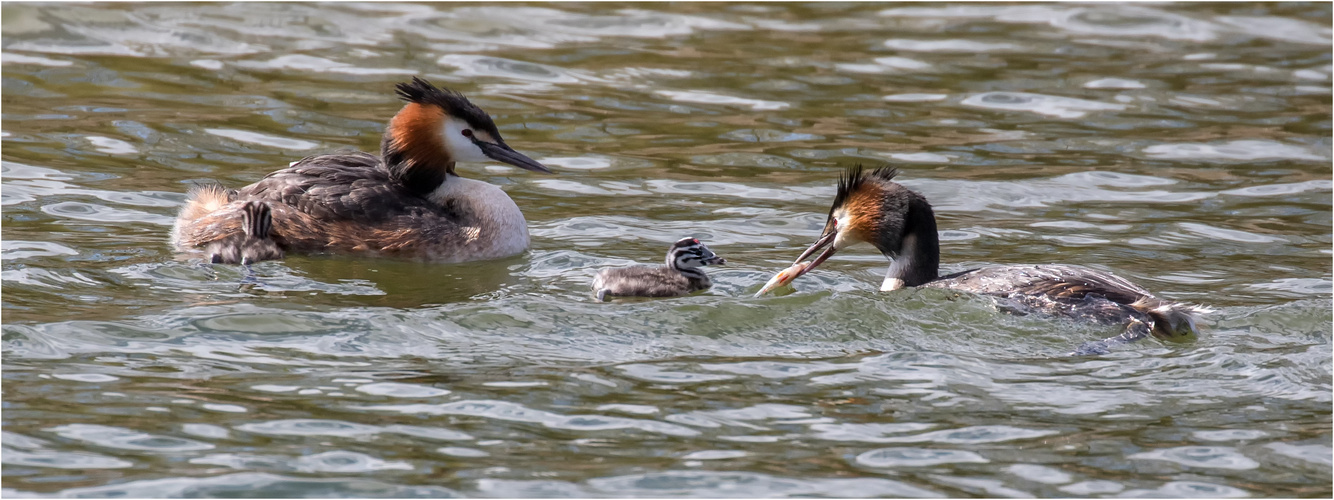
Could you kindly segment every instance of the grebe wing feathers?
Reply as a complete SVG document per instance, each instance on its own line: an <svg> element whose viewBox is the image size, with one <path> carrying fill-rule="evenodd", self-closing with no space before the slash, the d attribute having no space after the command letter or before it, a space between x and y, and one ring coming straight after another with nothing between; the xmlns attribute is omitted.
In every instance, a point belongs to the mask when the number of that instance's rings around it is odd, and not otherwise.
<svg viewBox="0 0 1334 500"><path fill-rule="evenodd" d="M947 288L991 295L1040 295L1056 301L1081 302L1091 295L1101 297L1116 303L1129 304L1146 297L1153 298L1152 294L1143 288L1125 279L1110 273L1083 267L1062 265L997 266L978 269L950 275L924 285L935 288Z"/></svg>
<svg viewBox="0 0 1334 500"><path fill-rule="evenodd" d="M322 220L331 221L345 220L366 224L384 224L399 216L424 217L444 214L440 207L410 192L398 183L391 180L380 159L370 154L358 152L351 153L311 156L295 163L291 166L271 173L261 180L240 190L239 197L281 203Z"/></svg>
<svg viewBox="0 0 1334 500"><path fill-rule="evenodd" d="M308 157L239 190L227 207L192 223L187 241L196 242L214 241L239 231L240 225L232 209L247 201L265 201L272 207L272 239L289 251L303 252L340 251L370 251L393 255L414 256L431 260L452 261L469 258L461 249L475 237L461 222L458 214L412 193L391 178L378 157L360 151Z"/></svg>

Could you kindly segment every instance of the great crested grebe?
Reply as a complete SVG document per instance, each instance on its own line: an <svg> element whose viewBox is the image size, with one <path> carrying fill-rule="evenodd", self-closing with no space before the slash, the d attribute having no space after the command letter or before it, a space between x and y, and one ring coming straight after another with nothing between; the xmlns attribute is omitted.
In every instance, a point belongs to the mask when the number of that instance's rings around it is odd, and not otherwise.
<svg viewBox="0 0 1334 500"><path fill-rule="evenodd" d="M598 273L591 286L600 302L608 296L667 297L681 296L711 287L711 281L701 268L708 265L726 263L725 259L718 256L696 238L683 238L672 245L666 254L666 266L637 266L622 268L604 269Z"/></svg>
<svg viewBox="0 0 1334 500"><path fill-rule="evenodd" d="M382 137L380 158L364 152L347 152L307 157L236 191L213 185L193 190L173 229L172 242L180 251L204 246L214 262L237 263L249 256L252 260L275 259L286 253L349 252L402 257L441 262L458 262L505 257L522 253L530 244L525 218L511 198L495 185L456 176L455 162L499 161L532 171L551 173L545 166L513 150L503 140L491 118L458 92L439 88L415 76L411 82L397 84L397 94L408 103L392 118ZM263 224L274 251L260 251L248 254L239 245L266 237L249 230L244 214L252 212L271 222ZM252 204L262 207L246 212Z"/></svg>
<svg viewBox="0 0 1334 500"><path fill-rule="evenodd" d="M1181 341L1197 335L1196 315L1209 309L1159 299L1143 288L1111 273L1070 265L1017 265L984 267L944 276L938 276L939 250L937 227L932 207L922 195L893 182L897 169L879 168L866 173L859 165L842 176L821 237L796 259L793 266L777 274L756 296L786 284L814 269L838 251L860 243L870 243L892 261L880 290L890 291L905 287L943 288L1004 298L1021 311L1028 310L1105 323L1126 325L1126 331L1118 336L1081 345L1073 354L1105 353L1111 345L1135 341L1150 335L1166 340ZM802 262L821 248L826 248L813 262Z"/></svg>

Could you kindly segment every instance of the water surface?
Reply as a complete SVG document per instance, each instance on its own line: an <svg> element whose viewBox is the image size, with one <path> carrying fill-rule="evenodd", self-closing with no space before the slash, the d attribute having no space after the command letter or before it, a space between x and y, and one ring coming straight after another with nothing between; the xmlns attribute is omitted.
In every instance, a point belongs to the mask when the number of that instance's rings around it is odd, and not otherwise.
<svg viewBox="0 0 1334 500"><path fill-rule="evenodd" d="M975 496L1330 497L1331 492L1331 244L1330 9L1328 4L401 4L6 4L3 8L3 493L8 496L763 496L908 497ZM384 122L398 109L391 86L414 75L461 90L492 114L510 144L559 171L552 177L496 165L461 165L463 174L502 186L525 212L534 241L528 254L498 261L451 265L303 255L253 266L255 275L171 251L165 239L189 187L214 180L237 188L310 153L377 147ZM1180 346L1148 340L1102 357L1063 357L1073 345L1117 333L1110 328L1003 314L989 300L929 290L877 293L887 262L868 248L843 252L787 292L757 300L749 295L817 237L840 170L855 163L898 166L902 182L935 203L946 272L984 264L1067 263L1114 271L1170 299L1212 306L1200 340ZM658 260L682 236L700 237L727 260L710 292L678 299L597 304L586 289L598 268Z"/></svg>

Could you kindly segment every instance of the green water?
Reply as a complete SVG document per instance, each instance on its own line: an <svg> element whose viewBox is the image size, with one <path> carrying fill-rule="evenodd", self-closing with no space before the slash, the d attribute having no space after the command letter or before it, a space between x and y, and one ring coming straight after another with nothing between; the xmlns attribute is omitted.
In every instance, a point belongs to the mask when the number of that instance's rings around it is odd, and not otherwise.
<svg viewBox="0 0 1334 500"><path fill-rule="evenodd" d="M1331 11L1328 4L382 4L6 4L3 8L3 493L7 496L564 496L853 497L982 496L1327 497L1331 496ZM461 174L500 185L524 211L534 241L526 255L492 262L444 265L331 256L301 256L254 266L256 277L170 250L166 233L190 185L215 180L237 188L308 154L347 148L375 150L385 121L399 108L391 88L413 74L458 89L492 114L509 144L556 170L552 177L492 164L460 165ZM925 194L937 208L945 272L986 264L1067 263L1114 271L1166 298L1212 306L1199 341L1179 346L1148 340L1102 357L1065 358L1071 346L1116 333L1114 329L998 312L990 300L925 291L876 292L888 263L868 247L842 253L777 297L750 296L818 236L840 169L858 163L899 167L902 183ZM711 271L713 290L679 299L596 304L587 287L600 267L659 262L669 243L687 235L700 238L729 262Z"/></svg>

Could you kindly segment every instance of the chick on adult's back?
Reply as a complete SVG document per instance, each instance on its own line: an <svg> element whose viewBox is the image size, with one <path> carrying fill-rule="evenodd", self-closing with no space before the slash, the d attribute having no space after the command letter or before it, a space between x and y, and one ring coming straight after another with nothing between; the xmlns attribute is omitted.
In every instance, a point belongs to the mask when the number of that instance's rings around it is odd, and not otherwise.
<svg viewBox="0 0 1334 500"><path fill-rule="evenodd" d="M251 201L245 203L241 210L243 232L215 242L209 245L207 251L211 256L213 263L238 263L247 265L258 261L282 259L285 254L269 236L272 224L270 207L261 202Z"/></svg>
<svg viewBox="0 0 1334 500"><path fill-rule="evenodd" d="M605 269L599 272L593 281L592 287L600 301L609 296L668 297L684 295L711 287L711 281L701 268L707 265L725 263L725 259L718 256L696 238L683 238L672 245L666 256L666 266L637 266L622 268Z"/></svg>
<svg viewBox="0 0 1334 500"><path fill-rule="evenodd" d="M206 248L215 261L233 263L244 253L232 245L245 241L244 207L256 203L268 206L272 225L267 237L281 252L256 253L263 258L280 258L284 253L339 252L403 257L442 262L459 262L517 255L526 249L530 240L523 214L505 192L490 184L456 176L455 162L499 161L530 170L550 173L547 168L507 146L490 117L460 94L417 78L397 86L397 94L408 103L392 118L382 137L380 158L362 151L310 156L236 191L211 186L193 191L172 232L172 243L179 249Z"/></svg>

